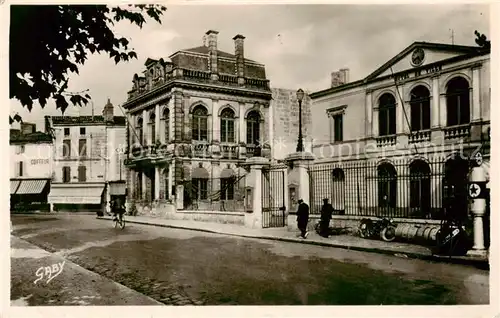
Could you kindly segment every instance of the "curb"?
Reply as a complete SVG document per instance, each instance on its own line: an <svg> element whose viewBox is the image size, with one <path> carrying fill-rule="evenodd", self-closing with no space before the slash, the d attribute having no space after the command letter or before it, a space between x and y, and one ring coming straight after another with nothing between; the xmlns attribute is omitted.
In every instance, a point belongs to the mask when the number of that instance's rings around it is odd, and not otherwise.
<svg viewBox="0 0 500 318"><path fill-rule="evenodd" d="M374 253L395 256L398 254L403 254L408 256L408 258L437 262L441 262L464 265L470 265L489 270L489 261L487 260L462 258L434 255L428 255L419 253L411 252L397 253L399 252L384 249L368 247L343 245L334 243L324 242L310 241L291 238L271 236L254 235L238 234L212 230L175 225L154 223L146 221L140 221L127 219L126 222L128 223L145 225L161 227L177 229L196 231L230 236L268 240L305 244L328 247L338 248L350 250ZM112 217L98 217L98 219L107 220L112 220Z"/></svg>

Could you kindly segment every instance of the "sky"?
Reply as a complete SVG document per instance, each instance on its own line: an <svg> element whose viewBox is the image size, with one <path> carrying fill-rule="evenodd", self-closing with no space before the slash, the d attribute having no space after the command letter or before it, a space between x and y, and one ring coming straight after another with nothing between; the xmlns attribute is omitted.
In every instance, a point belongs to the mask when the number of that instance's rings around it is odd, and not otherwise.
<svg viewBox="0 0 500 318"><path fill-rule="evenodd" d="M133 73L142 73L147 58L167 57L176 51L202 45L202 38L207 30L218 30L218 50L234 53L233 37L237 34L245 35L245 57L265 64L267 76L273 87L295 89L302 88L310 92L329 88L330 73L341 68L350 68L350 82L363 78L415 41L451 43L453 29L454 44L475 46L474 30L490 35L489 13L487 5L321 5L291 4L284 5L168 5L161 24L151 21L141 29L126 22L117 24L114 29L118 35L128 38L139 59L117 65L106 55L92 55L80 69L80 75L70 76L69 91L80 91L89 89L94 105L94 113L100 115L108 97L114 105L125 103L127 91L131 90ZM15 100L10 100L10 114L20 113L24 121L35 122L38 130L43 130L43 115L62 115L52 101L42 110L37 103L30 113ZM92 115L91 105L84 107L70 106L64 115ZM121 111L115 106L115 115L122 115Z"/></svg>

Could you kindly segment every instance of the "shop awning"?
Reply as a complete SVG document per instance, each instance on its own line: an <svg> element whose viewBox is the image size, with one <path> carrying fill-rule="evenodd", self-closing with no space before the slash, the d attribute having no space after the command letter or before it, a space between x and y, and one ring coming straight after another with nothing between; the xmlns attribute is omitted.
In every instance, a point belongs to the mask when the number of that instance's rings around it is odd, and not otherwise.
<svg viewBox="0 0 500 318"><path fill-rule="evenodd" d="M119 183L111 183L110 181L109 186L109 191L110 195L125 195L126 193L126 184L121 182Z"/></svg>
<svg viewBox="0 0 500 318"><path fill-rule="evenodd" d="M34 180L22 180L20 185L18 189L17 190L16 194L40 194L44 189L48 181L47 179L38 179Z"/></svg>
<svg viewBox="0 0 500 318"><path fill-rule="evenodd" d="M10 180L10 193L11 195L16 193L17 188L18 189L20 182L20 180Z"/></svg>
<svg viewBox="0 0 500 318"><path fill-rule="evenodd" d="M104 185L100 186L94 186L90 187L83 185L79 187L72 186L64 187L52 187L48 197L48 202L56 204L101 204L102 193L104 189Z"/></svg>

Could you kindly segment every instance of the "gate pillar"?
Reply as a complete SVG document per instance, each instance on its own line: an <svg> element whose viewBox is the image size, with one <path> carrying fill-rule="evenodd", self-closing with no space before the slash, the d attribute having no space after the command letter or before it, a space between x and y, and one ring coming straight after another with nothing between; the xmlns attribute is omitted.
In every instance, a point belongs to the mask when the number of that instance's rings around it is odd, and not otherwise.
<svg viewBox="0 0 500 318"><path fill-rule="evenodd" d="M314 156L310 153L304 152L299 152L297 153L293 153L287 156L285 160L287 164L291 169L290 175L288 179L288 183L293 183L298 184L297 199L301 199L311 207L310 196L310 182L308 170L308 167L312 160L314 160ZM289 184L286 184L287 189ZM296 212L295 210L290 212Z"/></svg>
<svg viewBox="0 0 500 318"><path fill-rule="evenodd" d="M253 157L246 160L246 164L250 167L250 172L247 178L246 182L248 186L252 189L252 209L251 213L245 213L245 226L252 228L263 228L262 217L262 170L264 166L269 165L270 162L269 159L262 157Z"/></svg>
<svg viewBox="0 0 500 318"><path fill-rule="evenodd" d="M473 218L473 236L474 240L472 249L467 253L470 255L486 256L486 251L484 243L484 228L483 221L486 211L486 174L483 165L481 165L473 167L469 177L469 183L468 190L470 206L470 212Z"/></svg>

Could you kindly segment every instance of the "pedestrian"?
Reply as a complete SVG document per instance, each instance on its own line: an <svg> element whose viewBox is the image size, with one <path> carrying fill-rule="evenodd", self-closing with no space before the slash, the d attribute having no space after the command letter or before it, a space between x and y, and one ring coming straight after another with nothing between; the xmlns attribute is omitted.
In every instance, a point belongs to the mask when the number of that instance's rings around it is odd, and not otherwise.
<svg viewBox="0 0 500 318"><path fill-rule="evenodd" d="M299 229L301 233L300 236L305 239L308 236L307 227L309 216L309 206L301 199L299 199L298 202L299 204L297 214L297 224Z"/></svg>
<svg viewBox="0 0 500 318"><path fill-rule="evenodd" d="M332 217L332 214L334 210L332 205L328 202L328 198L324 198L326 199L323 199L323 205L321 209L320 230L320 235L327 238L329 235L329 229L330 221Z"/></svg>

